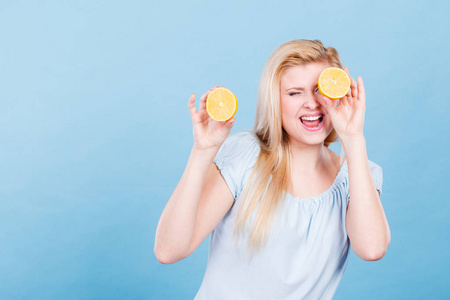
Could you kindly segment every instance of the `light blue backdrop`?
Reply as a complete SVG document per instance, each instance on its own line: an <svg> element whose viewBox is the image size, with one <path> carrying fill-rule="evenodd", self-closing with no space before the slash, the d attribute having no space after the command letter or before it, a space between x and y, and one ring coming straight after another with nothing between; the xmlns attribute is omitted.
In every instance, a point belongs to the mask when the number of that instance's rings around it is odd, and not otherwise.
<svg viewBox="0 0 450 300"><path fill-rule="evenodd" d="M206 266L208 246L206 240L193 255L173 265L160 265L153 253L155 231L160 214L183 172L192 144L192 129L186 102L193 91L199 96L214 85L225 85L238 95L239 107L233 132L250 129L253 125L259 79L265 63L272 51L282 43L297 38L318 39L339 50L343 62L354 76L363 75L367 96L365 133L369 158L383 167L384 179L382 202L390 225L392 241L385 258L375 262L362 261L353 252L335 299L448 299L450 295L449 166L449 58L450 40L448 15L450 11L448 1L272 1L178 1L161 3L157 1L14 1L0 1L0 299L192 299L200 286Z"/></svg>

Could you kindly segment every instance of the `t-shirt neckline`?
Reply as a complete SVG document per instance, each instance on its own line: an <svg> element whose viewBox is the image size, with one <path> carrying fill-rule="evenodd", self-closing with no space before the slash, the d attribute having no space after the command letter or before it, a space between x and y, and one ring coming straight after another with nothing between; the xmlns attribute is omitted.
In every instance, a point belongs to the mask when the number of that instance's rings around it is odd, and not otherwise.
<svg viewBox="0 0 450 300"><path fill-rule="evenodd" d="M343 175L343 172L347 163L347 160L345 160L340 169L332 185L325 191L318 195L306 198L303 198L295 196L287 192L288 191L285 192L287 196L296 200L301 201L313 200L317 199L322 198L327 194L331 193L336 187L339 181Z"/></svg>

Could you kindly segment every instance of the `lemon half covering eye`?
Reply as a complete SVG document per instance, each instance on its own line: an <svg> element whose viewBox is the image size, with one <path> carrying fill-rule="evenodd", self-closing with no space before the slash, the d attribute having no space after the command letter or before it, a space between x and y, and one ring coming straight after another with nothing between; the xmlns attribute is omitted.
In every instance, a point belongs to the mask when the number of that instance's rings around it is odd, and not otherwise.
<svg viewBox="0 0 450 300"><path fill-rule="evenodd" d="M350 88L350 78L344 70L335 67L331 67L326 69L320 74L318 82L319 91L325 96L333 100L340 99L344 97L347 93Z"/></svg>
<svg viewBox="0 0 450 300"><path fill-rule="evenodd" d="M213 119L217 121L226 121L230 119L234 116L237 111L238 106L238 102L236 96L229 90L225 88L217 88L208 95L206 102L206 106L207 112L211 117Z"/></svg>

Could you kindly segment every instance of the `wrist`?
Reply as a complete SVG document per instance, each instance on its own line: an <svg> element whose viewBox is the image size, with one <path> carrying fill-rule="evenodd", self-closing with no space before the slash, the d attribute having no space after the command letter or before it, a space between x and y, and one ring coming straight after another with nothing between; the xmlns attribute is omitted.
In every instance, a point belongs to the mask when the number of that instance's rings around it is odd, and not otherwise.
<svg viewBox="0 0 450 300"><path fill-rule="evenodd" d="M356 151L359 149L365 150L366 144L366 143L365 139L363 135L357 135L359 136L348 137L350 138L341 139L341 143L344 148L346 155L350 154L351 152Z"/></svg>
<svg viewBox="0 0 450 300"><path fill-rule="evenodd" d="M191 153L194 155L201 157L215 157L220 147L216 146L212 147L202 147L194 143Z"/></svg>
<svg viewBox="0 0 450 300"><path fill-rule="evenodd" d="M202 171L207 172L207 171L214 159L218 151L218 148L217 150L208 148L198 148L194 145L191 151L186 169L191 171L188 172L191 173L193 169L197 174L198 172L202 173Z"/></svg>

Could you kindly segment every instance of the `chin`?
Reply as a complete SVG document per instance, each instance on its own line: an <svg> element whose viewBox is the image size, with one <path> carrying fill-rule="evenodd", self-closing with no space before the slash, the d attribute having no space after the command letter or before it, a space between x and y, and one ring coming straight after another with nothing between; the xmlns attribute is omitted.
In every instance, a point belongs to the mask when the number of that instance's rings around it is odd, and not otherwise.
<svg viewBox="0 0 450 300"><path fill-rule="evenodd" d="M289 135L290 140L294 140L305 145L315 146L319 145L324 144L324 143L326 136L324 138L323 136L321 137L315 136L317 137L309 137L301 136L299 137L298 135L294 136L293 135Z"/></svg>
<svg viewBox="0 0 450 300"><path fill-rule="evenodd" d="M331 131L326 134L321 134L314 136L304 136L304 135L299 139L298 140L307 145L312 145L310 146L323 144L325 143L325 139L328 137L331 132Z"/></svg>
<svg viewBox="0 0 450 300"><path fill-rule="evenodd" d="M322 144L323 146L325 139L318 139L320 140L315 140L307 141L306 144L311 145L320 145Z"/></svg>

